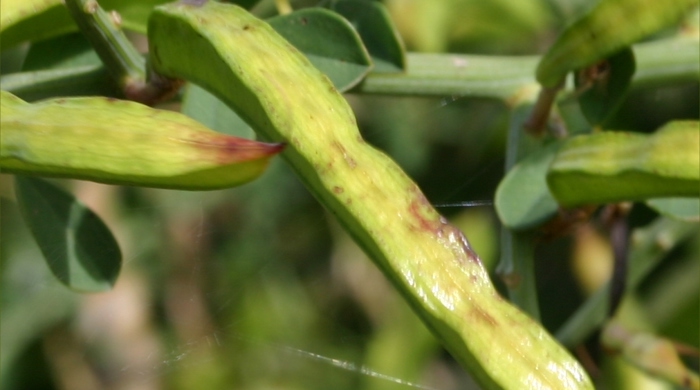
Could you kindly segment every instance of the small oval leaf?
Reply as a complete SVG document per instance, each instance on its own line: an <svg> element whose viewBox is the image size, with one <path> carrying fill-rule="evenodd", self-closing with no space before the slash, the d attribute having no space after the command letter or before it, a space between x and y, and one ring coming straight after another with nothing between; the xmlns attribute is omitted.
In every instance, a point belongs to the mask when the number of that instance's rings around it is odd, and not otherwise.
<svg viewBox="0 0 700 390"><path fill-rule="evenodd" d="M182 113L199 122L211 129L221 133L239 137L251 138L255 137L255 133L251 127L232 109L217 97L206 90L193 83L188 83L185 88L182 101Z"/></svg>
<svg viewBox="0 0 700 390"><path fill-rule="evenodd" d="M360 35L372 58L374 65L373 72L387 73L404 71L406 67L405 48L398 32L388 12L383 4L377 1L357 0L332 0L328 2L327 7L338 13L350 21Z"/></svg>
<svg viewBox="0 0 700 390"><path fill-rule="evenodd" d="M546 175L550 164L562 144L562 141L556 141L529 155L516 164L507 174L498 186L495 197L495 207L501 221L508 228L517 230L531 228L545 221L553 216L558 208L558 204L549 191L546 181Z"/></svg>
<svg viewBox="0 0 700 390"><path fill-rule="evenodd" d="M635 63L634 54L631 48L627 47L604 60L577 72L575 80L576 89L579 93L579 106L591 125L601 125L619 108L625 97L635 71Z"/></svg>
<svg viewBox="0 0 700 390"><path fill-rule="evenodd" d="M647 200L646 204L660 214L677 220L692 222L700 222L700 198L657 198Z"/></svg>
<svg viewBox="0 0 700 390"><path fill-rule="evenodd" d="M335 13L321 8L308 8L266 20L276 31L291 43L309 59L313 65L329 77L338 91L344 91L359 83L372 68L372 61L358 34L347 21Z"/></svg>
<svg viewBox="0 0 700 390"><path fill-rule="evenodd" d="M113 287L121 267L121 254L118 244L108 228L100 218L71 195L41 179L21 176L16 176L15 181L16 195L21 213L41 250L51 271L63 283L72 289L83 292L97 292L109 290Z"/></svg>
<svg viewBox="0 0 700 390"><path fill-rule="evenodd" d="M31 45L22 66L22 71L36 71L50 69L57 69L88 66L98 66L102 64L100 59L88 40L80 33L72 33L47 40L38 42Z"/></svg>

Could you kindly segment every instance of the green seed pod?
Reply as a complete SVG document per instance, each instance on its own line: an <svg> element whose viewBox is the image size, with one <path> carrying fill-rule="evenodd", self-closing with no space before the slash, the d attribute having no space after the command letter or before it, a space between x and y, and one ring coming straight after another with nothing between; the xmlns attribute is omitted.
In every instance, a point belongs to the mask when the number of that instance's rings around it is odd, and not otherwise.
<svg viewBox="0 0 700 390"><path fill-rule="evenodd" d="M98 97L53 99L30 104L3 90L0 95L0 106L2 110L0 140L0 168L4 171L32 175L75 178L115 184L194 190L225 188L245 183L259 176L266 168L269 158L282 150L282 145L261 143L217 133L180 113L155 109L133 102Z"/></svg>
<svg viewBox="0 0 700 390"><path fill-rule="evenodd" d="M548 185L552 193L560 204L567 206L641 200L664 197L700 197L700 151L697 147L700 143L700 124L696 121L678 121L669 123L650 136L638 133L608 132L578 136L571 139L561 148L550 166L547 178Z"/></svg>
<svg viewBox="0 0 700 390"><path fill-rule="evenodd" d="M69 13L64 0L1 0L0 5L0 44L4 50L21 43L29 41L34 42L59 36L77 30L77 25ZM100 0L99 5L106 10L115 11L120 15L121 25L126 29L142 33L146 33L147 18L153 6L169 0Z"/></svg>
<svg viewBox="0 0 700 390"><path fill-rule="evenodd" d="M623 48L649 35L678 22L680 18L692 8L698 6L698 0L601 0L594 8L566 29L540 61L536 71L536 78L541 85L548 88L553 88L560 84L568 72L588 66L604 59Z"/></svg>
<svg viewBox="0 0 700 390"><path fill-rule="evenodd" d="M60 0L3 0L0 4L0 36L3 50L25 41L31 41L49 38L53 36L75 30L75 25Z"/></svg>
<svg viewBox="0 0 700 390"><path fill-rule="evenodd" d="M326 77L268 25L237 6L222 3L190 0L156 7L149 22L150 62L157 72L194 81L218 96L233 108L267 139L288 142L284 156L315 195L334 214L453 354L485 388L535 388L572 389L593 388L581 366L539 325L500 297L491 283L488 274L460 231L438 214L418 188L395 162L366 143L359 134L352 110Z"/></svg>

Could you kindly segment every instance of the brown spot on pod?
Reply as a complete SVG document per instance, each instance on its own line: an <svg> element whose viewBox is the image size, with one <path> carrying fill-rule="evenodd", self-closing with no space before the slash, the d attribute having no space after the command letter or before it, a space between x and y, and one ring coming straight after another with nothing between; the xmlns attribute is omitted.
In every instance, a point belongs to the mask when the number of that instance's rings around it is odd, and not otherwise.
<svg viewBox="0 0 700 390"><path fill-rule="evenodd" d="M417 186L413 185L410 190L412 196L412 200L409 207L409 212L418 224L413 224L416 228L433 232L439 234L441 228L444 223L440 220L440 215L435 211L430 203Z"/></svg>
<svg viewBox="0 0 700 390"><path fill-rule="evenodd" d="M451 224L441 217L441 221L442 225L438 234L441 239L447 242L451 246L456 258L459 259L481 264L481 260L472 248L466 237L461 230Z"/></svg>
<svg viewBox="0 0 700 390"><path fill-rule="evenodd" d="M492 326L498 326L498 323L494 317L477 305L469 313L470 318L467 320L476 320L487 323Z"/></svg>
<svg viewBox="0 0 700 390"><path fill-rule="evenodd" d="M337 150L343 157L348 166L352 169L354 169L355 168L357 164L353 157L349 154L343 145L337 141L334 141L332 144L333 148Z"/></svg>

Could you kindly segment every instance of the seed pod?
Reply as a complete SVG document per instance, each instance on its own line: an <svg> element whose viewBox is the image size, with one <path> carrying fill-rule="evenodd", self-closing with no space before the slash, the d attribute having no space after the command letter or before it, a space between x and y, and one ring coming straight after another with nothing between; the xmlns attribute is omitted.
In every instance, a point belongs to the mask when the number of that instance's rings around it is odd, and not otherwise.
<svg viewBox="0 0 700 390"><path fill-rule="evenodd" d="M2 91L0 97L2 131L0 135L0 166L4 171L32 175L75 178L115 184L194 190L214 189L235 186L252 180L263 172L270 157L282 150L283 145L261 143L217 133L180 113L154 109L137 103L99 97L53 99L31 104L25 102L9 93Z"/></svg>
<svg viewBox="0 0 700 390"><path fill-rule="evenodd" d="M539 83L546 88L553 88L562 82L568 72L588 66L606 58L621 49L649 35L678 22L680 18L692 8L698 5L698 0L600 0L596 6L566 29L540 61L536 71L536 77Z"/></svg>
<svg viewBox="0 0 700 390"><path fill-rule="evenodd" d="M0 44L4 50L26 41L34 42L55 37L77 30L77 25L69 13L63 0L1 0L0 5ZM112 10L120 16L122 26L126 29L146 34L147 17L154 5L166 2L167 0L100 0L99 5L106 10Z"/></svg>
<svg viewBox="0 0 700 390"><path fill-rule="evenodd" d="M678 121L669 123L651 135L621 132L605 132L574 137L561 148L550 166L547 178L548 185L552 193L559 203L565 206L643 200L650 198L671 197L700 197L700 151L697 147L700 143L700 124L696 121Z"/></svg>
<svg viewBox="0 0 700 390"><path fill-rule="evenodd" d="M309 61L266 24L239 7L222 3L190 0L156 7L149 22L150 62L156 71L168 76L191 80L215 94L246 118L253 128L266 138L289 143L284 156L321 202L339 218L341 222L453 354L485 388L543 388L570 389L593 388L581 366L537 323L502 299L491 284L488 274L462 234L435 211L416 185L391 159L367 144L361 137L351 108L326 77L311 65Z"/></svg>

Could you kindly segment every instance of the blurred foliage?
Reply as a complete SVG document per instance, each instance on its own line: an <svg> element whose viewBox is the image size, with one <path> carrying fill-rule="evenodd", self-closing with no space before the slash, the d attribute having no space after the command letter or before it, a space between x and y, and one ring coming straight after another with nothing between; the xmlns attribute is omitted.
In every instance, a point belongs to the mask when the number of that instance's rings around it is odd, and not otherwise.
<svg viewBox="0 0 700 390"><path fill-rule="evenodd" d="M383 277L305 189L280 159L276 161L262 179L238 189L199 193L107 186L84 182L64 183L111 226L124 253L124 268L112 292L86 295L69 292L51 276L21 220L15 203L4 196L0 204L0 254L2 262L0 387L4 389L99 389L388 389L431 388L443 390L477 388L462 369L453 361ZM508 109L500 102L468 99L456 96L439 99L350 95L362 133L369 142L386 151L414 178L434 204L476 200L492 200L503 171ZM385 0L410 51L516 54L539 53L550 44L557 30L591 3L581 0L479 1L475 0ZM698 346L700 237L696 236L673 250L659 268L640 288L636 302L646 311L645 325L681 343ZM573 266L566 260L583 238L562 238L540 248L536 255L542 322L554 332L585 298L587 290L578 287L581 264ZM672 118L699 118L698 83L634 91L611 122L617 128L652 129ZM492 272L498 255L498 222L491 206L472 208L441 208L443 212L463 229ZM634 227L647 225L656 214L641 204L635 206L631 218ZM22 61L26 48L2 53L3 72ZM0 194L11 196L11 179L0 175ZM606 370L623 363L603 361L605 371L624 376L629 368ZM607 378L608 388L620 388L622 379ZM686 362L697 371L698 357L691 357ZM605 271L591 283L607 280Z"/></svg>

